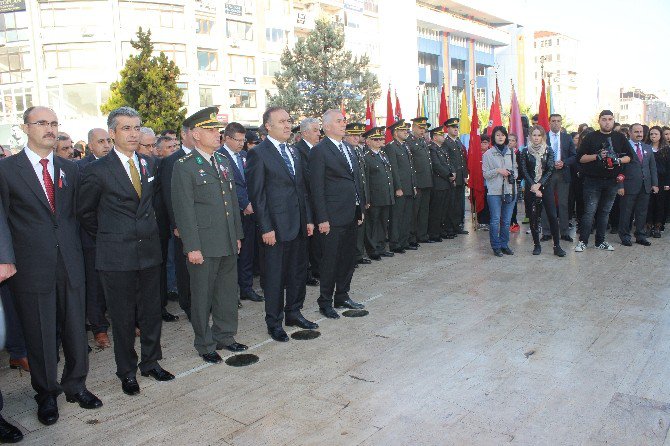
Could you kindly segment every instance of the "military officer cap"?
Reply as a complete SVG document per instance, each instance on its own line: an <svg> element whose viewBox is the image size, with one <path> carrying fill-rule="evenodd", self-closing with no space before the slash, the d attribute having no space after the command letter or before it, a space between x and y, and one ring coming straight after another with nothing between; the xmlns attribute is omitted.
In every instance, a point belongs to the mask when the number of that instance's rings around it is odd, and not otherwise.
<svg viewBox="0 0 670 446"><path fill-rule="evenodd" d="M425 130L431 129L429 128L433 125L429 122L426 122L425 128L427 129Z"/></svg>
<svg viewBox="0 0 670 446"><path fill-rule="evenodd" d="M199 110L184 120L184 126L191 128L197 128L210 129L214 128L218 129L226 127L225 125L217 120L218 108L219 107L213 106Z"/></svg>
<svg viewBox="0 0 670 446"><path fill-rule="evenodd" d="M349 135L355 135L359 136L362 135L365 131L365 124L361 123L348 123L346 126L346 133Z"/></svg>
<svg viewBox="0 0 670 446"><path fill-rule="evenodd" d="M431 138L435 136L436 135L444 135L444 132L443 127L436 127L430 130L430 136Z"/></svg>
<svg viewBox="0 0 670 446"><path fill-rule="evenodd" d="M393 124L388 127L391 132L393 132L396 130L408 130L409 128L409 124L405 123L404 119L400 119L396 121Z"/></svg>
<svg viewBox="0 0 670 446"><path fill-rule="evenodd" d="M298 125L294 127L290 131L294 134L296 134L300 132L300 125Z"/></svg>
<svg viewBox="0 0 670 446"><path fill-rule="evenodd" d="M375 139L385 139L385 128L386 127L383 126L379 127L375 127L363 133L362 136L366 138Z"/></svg>
<svg viewBox="0 0 670 446"><path fill-rule="evenodd" d="M459 119L457 118L451 118L449 119L443 123L443 126L451 127L454 126L458 126L459 124Z"/></svg>
<svg viewBox="0 0 670 446"><path fill-rule="evenodd" d="M415 124L416 124L420 127L425 128L427 127L427 117L420 116L420 117L413 118L411 121Z"/></svg>
<svg viewBox="0 0 670 446"><path fill-rule="evenodd" d="M258 132L258 128L247 128L245 135L245 138L247 142L255 143L259 143L261 141L260 136Z"/></svg>

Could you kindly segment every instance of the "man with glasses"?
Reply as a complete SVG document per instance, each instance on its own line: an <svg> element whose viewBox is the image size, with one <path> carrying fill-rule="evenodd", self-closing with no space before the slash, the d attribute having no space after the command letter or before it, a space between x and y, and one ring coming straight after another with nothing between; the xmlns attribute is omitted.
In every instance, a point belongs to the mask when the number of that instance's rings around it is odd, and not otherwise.
<svg viewBox="0 0 670 446"><path fill-rule="evenodd" d="M140 137L139 146L137 152L145 156L155 158L153 157L158 157L156 141L157 141L156 135L152 129L148 127L141 127L140 132L141 133Z"/></svg>
<svg viewBox="0 0 670 446"><path fill-rule="evenodd" d="M56 155L62 158L72 160L74 157L74 149L73 144L71 138L67 133L63 132L58 132L57 140L56 145L54 151Z"/></svg>
<svg viewBox="0 0 670 446"><path fill-rule="evenodd" d="M75 164L54 155L53 150L57 140L58 123L56 114L47 107L30 107L24 113L22 127L29 140L21 152L0 162L0 192L14 247L16 274L9 283L24 332L30 367L31 382L36 394L39 421L46 425L54 424L59 417L56 397L64 391L69 402L78 402L82 408L90 409L102 407L102 402L86 388L85 382L88 372L88 346L85 328L85 313L84 264L75 207L79 185L79 170ZM58 338L62 344L65 362L60 384L58 380Z"/></svg>

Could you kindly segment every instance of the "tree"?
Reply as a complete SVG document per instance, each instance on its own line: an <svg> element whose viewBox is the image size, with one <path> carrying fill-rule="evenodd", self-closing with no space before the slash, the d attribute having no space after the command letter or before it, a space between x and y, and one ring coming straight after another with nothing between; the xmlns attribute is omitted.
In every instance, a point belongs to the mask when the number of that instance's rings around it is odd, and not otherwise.
<svg viewBox="0 0 670 446"><path fill-rule="evenodd" d="M344 33L342 25L323 19L316 20L315 29L305 38L299 38L292 51L287 47L283 52L281 58L282 69L275 76L274 82L278 90L277 94L273 95L266 90L269 105L283 107L291 114L297 116L321 116L327 109L340 108L343 102L345 108L352 118L360 120L364 118L367 97L371 102L380 97L381 90L377 77L368 70L369 58L366 56L354 57L350 51L344 50Z"/></svg>
<svg viewBox="0 0 670 446"><path fill-rule="evenodd" d="M167 129L178 130L183 122L185 111L185 105L182 99L183 93L177 84L177 79L180 73L179 69L174 62L168 60L162 51L159 56L153 56L153 44L151 40L151 31L143 32L141 26L137 33L137 41L131 40L131 46L140 53L129 57L120 73L121 79L111 84L110 89L110 96L107 102L101 106L101 111L106 114L121 106L129 106L138 111L145 126L150 127L157 133Z"/></svg>

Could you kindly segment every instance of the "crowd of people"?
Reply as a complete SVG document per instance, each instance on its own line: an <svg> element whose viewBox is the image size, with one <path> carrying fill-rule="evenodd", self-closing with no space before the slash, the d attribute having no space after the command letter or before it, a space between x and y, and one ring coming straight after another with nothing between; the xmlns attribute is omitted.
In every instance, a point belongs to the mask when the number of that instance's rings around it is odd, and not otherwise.
<svg viewBox="0 0 670 446"><path fill-rule="evenodd" d="M326 318L339 319L338 309L364 309L348 295L355 268L468 234L464 220L469 154L460 139L458 118L431 127L426 117L395 121L388 129L347 121L340 110L328 110L320 117L304 118L297 127L284 108L267 108L257 129L217 121L217 107L204 108L185 119L181 128L156 133L142 124L141 116L132 108L122 107L109 113L106 128L91 128L82 159L77 159L70 135L60 132L56 112L44 106L26 109L21 128L28 137L24 148L0 161L0 278L11 367L30 371L39 421L48 426L58 421L57 395L65 392L66 400L87 409L99 409L103 402L86 388L89 345L86 330L92 331L96 348L113 348L117 374L124 394L140 394L136 373L161 381L171 381L175 376L160 366L162 325L179 319L166 310L169 299L176 300L193 327L195 350L206 363L222 363L218 350L242 352L249 348L236 340L240 301L264 302L267 331L274 341L289 342L284 325L313 330L319 326L302 315L307 286L319 286L318 309ZM585 126L571 136L563 130L561 115L551 115L549 133L538 125L527 126L526 147L518 147L519 138L501 126L482 136L482 173L486 186L486 203L474 228L488 230L495 256L511 255L510 232L518 232L517 208L522 196L535 256L541 254L541 241L552 240L554 255L565 256L560 240L572 242L571 231L574 221L579 238L574 251L585 251L593 226L598 249L614 250L604 237L609 223L624 245L651 245L647 237L660 237L667 217L670 182L670 128L616 125L612 112L601 112L598 131ZM23 433L0 417L0 442L20 441ZM62 350L64 373L59 381L56 368ZM260 290L254 289L254 276L260 276ZM134 346L140 337L140 357Z"/></svg>

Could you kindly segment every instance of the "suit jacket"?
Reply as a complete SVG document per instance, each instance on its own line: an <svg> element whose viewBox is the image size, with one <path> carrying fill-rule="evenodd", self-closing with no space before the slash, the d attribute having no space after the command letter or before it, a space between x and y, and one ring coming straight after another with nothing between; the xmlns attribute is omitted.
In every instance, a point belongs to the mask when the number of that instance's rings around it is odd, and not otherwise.
<svg viewBox="0 0 670 446"><path fill-rule="evenodd" d="M432 162L429 150L425 140L414 135L410 134L406 141L407 144L412 154L412 160L415 173L416 183L416 188L428 188L433 187L432 168Z"/></svg>
<svg viewBox="0 0 670 446"><path fill-rule="evenodd" d="M416 185L415 175L412 163L411 153L407 147L395 139L382 148L391 164L393 175L394 190L402 189L404 197L414 197L414 188Z"/></svg>
<svg viewBox="0 0 670 446"><path fill-rule="evenodd" d="M307 143L302 139L294 145L301 159L301 164L303 168L303 176L308 194L310 196L309 177L309 168L308 161L310 149Z"/></svg>
<svg viewBox="0 0 670 446"><path fill-rule="evenodd" d="M560 141L561 159L565 166L561 169L556 169L553 175L558 175L562 180L564 182L571 182L572 178L572 169L574 169L577 163L576 150L573 140L566 132L560 132ZM551 140L548 132L547 137L547 146L551 148ZM555 150L553 147L552 149L555 154Z"/></svg>
<svg viewBox="0 0 670 446"><path fill-rule="evenodd" d="M223 257L237 254L237 240L244 238L233 172L227 157L215 151L216 159L220 169L218 174L208 160L203 160L199 153L192 152L178 160L174 167L172 178L172 205L177 225L185 254L192 251L201 251L203 257Z"/></svg>
<svg viewBox="0 0 670 446"><path fill-rule="evenodd" d="M365 203L369 202L369 198L370 194L368 181L366 177L365 158L365 147L356 146L352 146L346 143L345 143L349 148L350 151L354 156L358 165L359 179L359 183L360 187L358 191L361 198Z"/></svg>
<svg viewBox="0 0 670 446"><path fill-rule="evenodd" d="M79 195L77 211L82 227L90 234L96 237L96 269L104 271L135 271L162 264L162 258L158 227L154 207L155 194L161 193L156 169L144 155L137 154L140 164L138 170L140 175L142 190L141 198L139 198L116 152L112 150L108 155L93 162L83 173Z"/></svg>
<svg viewBox="0 0 670 446"><path fill-rule="evenodd" d="M361 189L359 166L356 155L345 144L344 147L349 150L349 156L351 163L351 171L347 161L338 148L329 138L325 138L311 149L309 156L309 165L311 196L315 219L317 223L329 222L333 226L344 226L352 223L355 219L360 218L361 213L365 206L365 201Z"/></svg>
<svg viewBox="0 0 670 446"><path fill-rule="evenodd" d="M365 163L366 175L368 179L369 189L369 202L371 206L386 206L395 204L395 192L393 186L393 180L392 169L389 160L381 149L376 155L372 150L368 150L365 155Z"/></svg>
<svg viewBox="0 0 670 446"><path fill-rule="evenodd" d="M154 204L153 202L160 238L164 240L170 238L171 234L171 227L168 213L167 204L164 200L163 194L159 192L154 194ZM165 159L153 157L147 157L150 171L156 171L156 180L160 191L163 186L160 175Z"/></svg>
<svg viewBox="0 0 670 446"><path fill-rule="evenodd" d="M250 203L248 195L246 176L243 176L238 167L237 160L233 158L223 146L216 151L222 155L227 159L234 176L235 188L237 196L237 200L240 210L243 211ZM241 151L240 153L243 159L243 167L246 163L246 159L247 155L246 151Z"/></svg>
<svg viewBox="0 0 670 446"><path fill-rule="evenodd" d="M452 174L448 156L444 148L439 146L432 141L429 146L430 154L432 162L433 184L434 189L441 191L450 189L453 184L450 179L451 174Z"/></svg>
<svg viewBox="0 0 670 446"><path fill-rule="evenodd" d="M311 209L305 184L304 171L300 158L292 148L287 149L293 160L295 168L295 176L291 176L290 172L278 150L270 140L267 138L248 152L246 173L249 198L254 209L256 223L262 233L275 231L276 240L281 242L294 240L298 235L307 236L306 224L312 223Z"/></svg>
<svg viewBox="0 0 670 446"><path fill-rule="evenodd" d="M641 163L636 152L635 145L631 143L632 149L635 154L629 163L623 165L623 174L625 175L624 186L625 192L634 194L639 192L643 186L646 193L651 193L652 186L658 186L658 178L655 158L651 146L640 142L643 155L643 160Z"/></svg>
<svg viewBox="0 0 670 446"><path fill-rule="evenodd" d="M8 282L13 293L49 293L55 291L57 256L60 251L69 280L75 287L84 284L84 275L83 256L75 212L79 186L79 169L73 162L54 156L54 171L55 213L52 212L46 195L24 150L16 155L0 160L0 194L13 244L17 273Z"/></svg>
<svg viewBox="0 0 670 446"><path fill-rule="evenodd" d="M186 154L182 146L181 148L162 160L159 172L160 189L163 203L164 203L171 229L176 228L172 206L171 189L171 180L173 169L175 162Z"/></svg>
<svg viewBox="0 0 670 446"><path fill-rule="evenodd" d="M4 208L0 201L0 264L11 264L15 263L15 259L10 229L8 223Z"/></svg>
<svg viewBox="0 0 670 446"><path fill-rule="evenodd" d="M453 184L456 186L461 186L465 185L465 180L468 175L467 161L464 152L464 147L460 140L453 141L448 135L442 145L442 148L447 154L449 161L451 172L455 174L455 181Z"/></svg>
<svg viewBox="0 0 670 446"><path fill-rule="evenodd" d="M80 237L83 249L95 249L95 240L90 234L80 227ZM79 160L74 161L79 168L80 172L80 178L82 173L96 158L94 155L90 154Z"/></svg>

